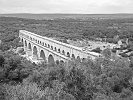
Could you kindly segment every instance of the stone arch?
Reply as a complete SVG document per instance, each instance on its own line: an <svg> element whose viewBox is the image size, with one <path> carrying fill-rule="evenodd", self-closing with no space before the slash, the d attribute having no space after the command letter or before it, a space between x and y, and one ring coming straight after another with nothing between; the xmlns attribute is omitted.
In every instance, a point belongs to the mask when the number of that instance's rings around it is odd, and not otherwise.
<svg viewBox="0 0 133 100"><path fill-rule="evenodd" d="M59 65L60 61L59 63L59 60L56 60L56 64Z"/></svg>
<svg viewBox="0 0 133 100"><path fill-rule="evenodd" d="M86 60L86 58L82 58L82 62L85 62Z"/></svg>
<svg viewBox="0 0 133 100"><path fill-rule="evenodd" d="M24 39L23 41L23 37L21 41L23 44Z"/></svg>
<svg viewBox="0 0 133 100"><path fill-rule="evenodd" d="M72 59L75 59L75 55L73 53L72 55Z"/></svg>
<svg viewBox="0 0 133 100"><path fill-rule="evenodd" d="M64 61L62 60L60 60L60 65L64 65Z"/></svg>
<svg viewBox="0 0 133 100"><path fill-rule="evenodd" d="M77 62L81 62L81 60L80 56L77 56L77 60L76 58Z"/></svg>
<svg viewBox="0 0 133 100"><path fill-rule="evenodd" d="M42 46L44 46L44 42L43 41Z"/></svg>
<svg viewBox="0 0 133 100"><path fill-rule="evenodd" d="M50 45L48 43L48 48L50 48Z"/></svg>
<svg viewBox="0 0 133 100"><path fill-rule="evenodd" d="M65 55L65 51L63 49L62 54Z"/></svg>
<svg viewBox="0 0 133 100"><path fill-rule="evenodd" d="M31 43L28 44L28 49L31 50L32 50Z"/></svg>
<svg viewBox="0 0 133 100"><path fill-rule="evenodd" d="M28 48L27 46L28 49L26 53L29 55L27 56L32 56L32 47L30 41L28 44Z"/></svg>
<svg viewBox="0 0 133 100"><path fill-rule="evenodd" d="M54 50L57 51L57 48L55 46Z"/></svg>
<svg viewBox="0 0 133 100"><path fill-rule="evenodd" d="M59 54L60 53L60 49L58 49Z"/></svg>
<svg viewBox="0 0 133 100"><path fill-rule="evenodd" d="M47 47L47 44L45 42L45 47Z"/></svg>
<svg viewBox="0 0 133 100"><path fill-rule="evenodd" d="M32 37L30 37L30 40L32 40Z"/></svg>
<svg viewBox="0 0 133 100"><path fill-rule="evenodd" d="M42 49L40 53L40 58L41 58L45 61L46 61L46 57L44 51Z"/></svg>
<svg viewBox="0 0 133 100"><path fill-rule="evenodd" d="M37 39L35 39L35 40L37 44Z"/></svg>
<svg viewBox="0 0 133 100"><path fill-rule="evenodd" d="M51 46L52 51L53 50L53 46Z"/></svg>
<svg viewBox="0 0 133 100"><path fill-rule="evenodd" d="M33 59L38 59L38 51L36 46L34 46L33 49Z"/></svg>
<svg viewBox="0 0 133 100"><path fill-rule="evenodd" d="M25 39L25 47L27 47L27 41Z"/></svg>
<svg viewBox="0 0 133 100"><path fill-rule="evenodd" d="M48 58L48 64L53 65L55 64L54 57L50 54Z"/></svg>
<svg viewBox="0 0 133 100"><path fill-rule="evenodd" d="M67 57L70 57L70 53L68 51L67 53Z"/></svg>

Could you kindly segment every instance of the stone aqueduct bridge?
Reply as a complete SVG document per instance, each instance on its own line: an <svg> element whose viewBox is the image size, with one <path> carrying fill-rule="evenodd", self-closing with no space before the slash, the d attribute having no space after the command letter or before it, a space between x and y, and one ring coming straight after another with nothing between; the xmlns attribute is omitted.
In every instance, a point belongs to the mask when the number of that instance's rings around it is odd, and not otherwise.
<svg viewBox="0 0 133 100"><path fill-rule="evenodd" d="M54 40L50 38L38 35L24 30L20 30L19 33L20 40L23 44L24 46L24 50L25 50L27 55L32 57L32 59L47 61L49 63L59 63L61 60L61 62L65 62L72 59L79 59L77 60L81 61L86 58L89 57L93 59L99 56L99 54L92 52L88 52L82 51L82 48L81 48L64 43L60 42L56 40Z"/></svg>

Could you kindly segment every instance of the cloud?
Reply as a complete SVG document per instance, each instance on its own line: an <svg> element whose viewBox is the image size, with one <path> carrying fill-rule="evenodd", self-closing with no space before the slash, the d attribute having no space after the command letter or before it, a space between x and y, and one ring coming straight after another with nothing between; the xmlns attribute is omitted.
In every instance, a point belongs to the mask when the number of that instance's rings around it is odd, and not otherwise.
<svg viewBox="0 0 133 100"><path fill-rule="evenodd" d="M128 12L129 13L133 13L133 9L132 4L133 6L133 0L0 0L0 7L1 13L124 13Z"/></svg>

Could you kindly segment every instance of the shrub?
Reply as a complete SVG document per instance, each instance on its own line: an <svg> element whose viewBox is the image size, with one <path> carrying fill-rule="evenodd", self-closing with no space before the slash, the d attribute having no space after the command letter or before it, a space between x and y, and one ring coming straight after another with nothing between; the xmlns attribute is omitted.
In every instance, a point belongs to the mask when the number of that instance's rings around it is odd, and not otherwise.
<svg viewBox="0 0 133 100"><path fill-rule="evenodd" d="M4 69L5 68L0 68L0 82L4 80L6 77L6 73Z"/></svg>
<svg viewBox="0 0 133 100"><path fill-rule="evenodd" d="M20 78L19 77L18 73L15 71L10 71L8 75L8 79L13 80Z"/></svg>
<svg viewBox="0 0 133 100"><path fill-rule="evenodd" d="M21 64L21 58L18 56L14 56L8 59L9 66L10 65L12 70L14 70L19 66L17 65Z"/></svg>
<svg viewBox="0 0 133 100"><path fill-rule="evenodd" d="M8 100L10 99L6 96L8 95L5 87L1 84L0 85L0 100Z"/></svg>
<svg viewBox="0 0 133 100"><path fill-rule="evenodd" d="M44 91L40 90L37 85L36 83L29 83L31 84L26 84L20 85L22 84L14 86L7 85L3 86L7 89L6 90L8 98L10 98L10 100L40 100L44 95L45 97L45 95Z"/></svg>
<svg viewBox="0 0 133 100"><path fill-rule="evenodd" d="M102 54L106 59L107 57L107 59L111 57L111 51L108 47L106 50L105 48L102 52Z"/></svg>

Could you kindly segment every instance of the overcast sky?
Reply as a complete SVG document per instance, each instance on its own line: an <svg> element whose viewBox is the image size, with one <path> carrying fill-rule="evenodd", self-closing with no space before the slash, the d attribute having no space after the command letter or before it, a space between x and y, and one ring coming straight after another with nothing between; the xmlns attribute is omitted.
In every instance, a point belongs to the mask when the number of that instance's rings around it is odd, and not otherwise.
<svg viewBox="0 0 133 100"><path fill-rule="evenodd" d="M106 13L133 13L133 0L0 0L0 13L84 13L89 14Z"/></svg>

